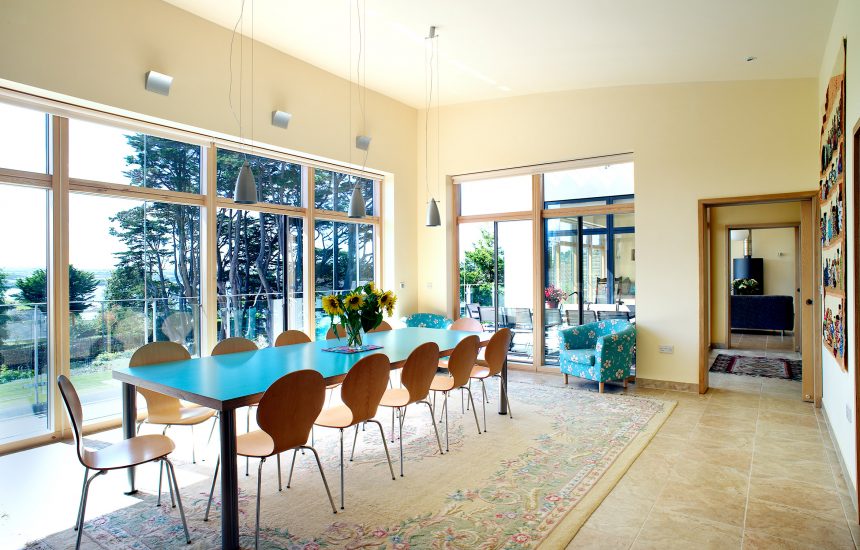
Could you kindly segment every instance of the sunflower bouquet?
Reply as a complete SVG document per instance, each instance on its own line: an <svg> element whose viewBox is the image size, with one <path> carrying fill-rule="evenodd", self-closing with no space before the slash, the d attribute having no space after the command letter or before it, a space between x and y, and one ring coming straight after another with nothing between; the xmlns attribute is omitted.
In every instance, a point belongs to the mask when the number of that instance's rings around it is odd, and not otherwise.
<svg viewBox="0 0 860 550"><path fill-rule="evenodd" d="M383 319L383 313L390 317L393 313L397 298L393 292L377 289L374 283L370 282L357 288L348 294L341 296L332 294L322 298L322 306L324 311L335 325L335 317L343 327L347 336L347 343L349 347L358 347L362 345L362 331L369 332L378 327Z"/></svg>

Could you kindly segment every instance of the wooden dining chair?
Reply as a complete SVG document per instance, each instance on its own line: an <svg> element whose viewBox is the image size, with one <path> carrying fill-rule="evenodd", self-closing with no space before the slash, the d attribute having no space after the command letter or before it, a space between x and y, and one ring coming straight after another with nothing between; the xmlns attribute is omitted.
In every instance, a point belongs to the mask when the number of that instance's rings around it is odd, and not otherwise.
<svg viewBox="0 0 860 550"><path fill-rule="evenodd" d="M310 337L302 331L298 330L287 330L280 333L275 339L274 346L278 347L311 342Z"/></svg>
<svg viewBox="0 0 860 550"><path fill-rule="evenodd" d="M450 330L456 330L474 332L483 332L483 327L478 319L470 317L461 317L453 322L449 329Z"/></svg>
<svg viewBox="0 0 860 550"><path fill-rule="evenodd" d="M435 433L440 454L442 454L441 443L435 421L435 416L432 404L427 399L430 387L436 372L439 349L437 343L429 342L421 345L411 352L401 370L401 382L404 387L386 389L379 404L384 407L390 407L392 411L392 428L391 437L393 442L394 430L395 410L398 414L400 449L400 476L404 476L403 451L403 444L402 435L406 409L409 404L420 403L427 405L431 416L431 423ZM356 440L358 431L358 426L356 426ZM354 441L353 454L355 446Z"/></svg>
<svg viewBox="0 0 860 550"><path fill-rule="evenodd" d="M346 337L346 331L343 325L339 324L331 325L326 334L326 340L338 339Z"/></svg>
<svg viewBox="0 0 860 550"><path fill-rule="evenodd" d="M449 358L447 365L449 375L435 375L431 383L430 390L436 392L442 392L444 396L443 408L445 417L446 435L446 453L449 449L449 435L447 402L450 391L457 389L468 392L478 432L482 433L478 420L471 391L468 387L470 373L477 359L480 340L477 335L472 335L460 341L454 349Z"/></svg>
<svg viewBox="0 0 860 550"><path fill-rule="evenodd" d="M215 356L225 355L244 352L259 351L256 343L243 337L230 337L218 342L213 348L210 355ZM252 404L247 407L246 414L246 433L250 431L250 419L252 410L257 404ZM249 476L249 459L246 458L246 476ZM214 429L214 423L207 441L207 446L211 439Z"/></svg>
<svg viewBox="0 0 860 550"><path fill-rule="evenodd" d="M82 434L83 418L82 405L75 387L65 375L59 375L57 381L73 430L78 461L85 467L83 487L75 527L77 534L75 549L80 548L85 516L85 512L90 485L95 478L111 470L124 469L155 461L166 466L168 473L168 484L172 500L175 493L175 501L178 505L187 543L191 543L174 467L167 457L175 448L174 442L168 436L155 434L132 437L98 450L90 450L85 447ZM92 477L88 476L91 470L97 471ZM159 481L159 494L161 489ZM160 506L160 493L158 505Z"/></svg>
<svg viewBox="0 0 860 550"><path fill-rule="evenodd" d="M273 456L277 456L278 482L278 490L282 491L280 458L280 454L289 450L308 449L314 454L333 512L337 513L318 454L314 447L306 445L310 430L323 407L325 396L325 383L321 374L312 370L300 370L286 375L274 382L266 391L258 404L257 413L257 423L260 429L236 437L236 451L239 456L259 458L257 486L255 541L255 548L259 548L259 522L261 498L261 471L266 459ZM208 522L208 518L220 464L220 457L216 466L204 520Z"/></svg>
<svg viewBox="0 0 860 550"><path fill-rule="evenodd" d="M487 346L483 359L478 359L471 370L470 380L479 380L482 387L482 404L484 424L484 432L487 432L486 417L486 410L487 396L485 380L494 376L499 376L502 391L507 407L508 414L512 420L512 414L509 401L507 386L501 373L505 363L510 342L513 336L510 329L504 328L496 332L491 338Z"/></svg>
<svg viewBox="0 0 860 550"><path fill-rule="evenodd" d="M194 427L212 418L216 414L215 410L184 402L177 398L137 386L137 392L144 397L147 408L147 418L139 423L137 429L138 433L143 423L165 426L161 435L166 435L166 430L172 426L190 426L192 439L192 463L196 463L196 448L194 436ZM151 342L137 349L132 356L129 362L129 367L145 367L170 362L186 360L191 358L189 353L180 343L168 342Z"/></svg>
<svg viewBox="0 0 860 550"><path fill-rule="evenodd" d="M378 326L370 331L369 332L371 333L391 331L392 330L392 326L387 322L383 320Z"/></svg>
<svg viewBox="0 0 860 550"><path fill-rule="evenodd" d="M340 467L341 509L344 509L344 449L343 442L344 430L362 423L374 423L378 425L389 466L392 480L396 480L381 423L373 418L376 414L380 401L385 393L391 368L389 360L385 355L377 353L363 358L352 366L343 381L341 391L341 398L344 404L328 408L322 411L315 422L315 426L340 429ZM291 483L292 468L288 480L288 487ZM295 454L294 450L293 464L295 461Z"/></svg>

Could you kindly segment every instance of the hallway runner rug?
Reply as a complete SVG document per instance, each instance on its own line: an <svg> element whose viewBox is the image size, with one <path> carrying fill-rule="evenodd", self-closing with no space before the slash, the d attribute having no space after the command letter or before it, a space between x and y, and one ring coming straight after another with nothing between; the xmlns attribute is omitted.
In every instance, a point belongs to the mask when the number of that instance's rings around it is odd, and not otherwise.
<svg viewBox="0 0 860 550"><path fill-rule="evenodd" d="M799 381L802 379L802 361L775 357L756 357L740 355L719 354L710 368L710 372L722 372L732 374L761 377L776 378Z"/></svg>
<svg viewBox="0 0 860 550"><path fill-rule="evenodd" d="M440 457L427 409L409 408L404 427L405 476L392 481L377 427L371 424L359 434L354 462L346 462L346 509L333 515L311 454L299 455L291 487L278 493L276 460L268 460L263 467L260 547L312 550L334 548L414 549L421 548L563 548L631 466L674 408L676 402L628 395L615 395L512 380L509 387L513 420L496 412L498 382L488 383L487 432L478 435L472 410L461 411L459 395L449 397L450 451ZM84 549L216 548L220 546L220 495L217 489L210 522L202 522L217 445L214 441L204 461L195 465L180 461L181 451L175 459L193 543L185 546L177 508L155 506L158 466L142 465L138 473L141 502L100 517L89 517L84 532ZM242 547L253 548L256 483L254 460L250 477L240 476L240 533ZM317 428L315 441L335 500L339 500L338 431ZM75 533L72 528L27 545L36 549L73 548ZM379 415L387 436L391 425L387 410ZM389 443L396 469L400 442ZM474 391L478 414L483 428L480 391ZM282 461L285 481L292 457L287 453ZM54 497L76 499L80 496L68 494ZM439 427L444 446L444 423ZM189 442L177 440L179 448Z"/></svg>

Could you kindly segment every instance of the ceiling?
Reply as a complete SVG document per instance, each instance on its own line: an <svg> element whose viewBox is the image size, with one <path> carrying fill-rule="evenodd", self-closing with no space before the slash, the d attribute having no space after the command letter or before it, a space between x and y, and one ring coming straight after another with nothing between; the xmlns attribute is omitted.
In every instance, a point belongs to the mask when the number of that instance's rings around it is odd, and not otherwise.
<svg viewBox="0 0 860 550"><path fill-rule="evenodd" d="M365 30L365 75L367 87L418 108L425 104L425 40L430 24L438 27L441 103L446 104L573 89L660 83L817 77L837 0L536 0L439 0L418 2L414 0L245 0L245 32L250 35L250 13L253 5L255 39L341 77L355 76L358 47L356 1L360 2ZM174 5L231 30L236 23L243 0L166 0ZM352 64L350 60L350 17L353 25Z"/></svg>

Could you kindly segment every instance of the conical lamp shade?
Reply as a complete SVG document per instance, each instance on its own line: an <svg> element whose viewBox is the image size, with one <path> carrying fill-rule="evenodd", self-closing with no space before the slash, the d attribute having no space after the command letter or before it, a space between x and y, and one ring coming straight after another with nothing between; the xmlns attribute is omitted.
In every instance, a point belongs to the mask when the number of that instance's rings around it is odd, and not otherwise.
<svg viewBox="0 0 860 550"><path fill-rule="evenodd" d="M436 227L441 225L440 215L437 204L435 200L432 197L428 203L426 217L426 226L431 227Z"/></svg>
<svg viewBox="0 0 860 550"><path fill-rule="evenodd" d="M353 190L350 201L348 213L348 218L361 218L365 217L366 211L366 204L358 184L356 185Z"/></svg>
<svg viewBox="0 0 860 550"><path fill-rule="evenodd" d="M253 173L247 161L245 161L239 172L235 185L234 194L234 202L242 204L252 204L257 202L257 189Z"/></svg>

